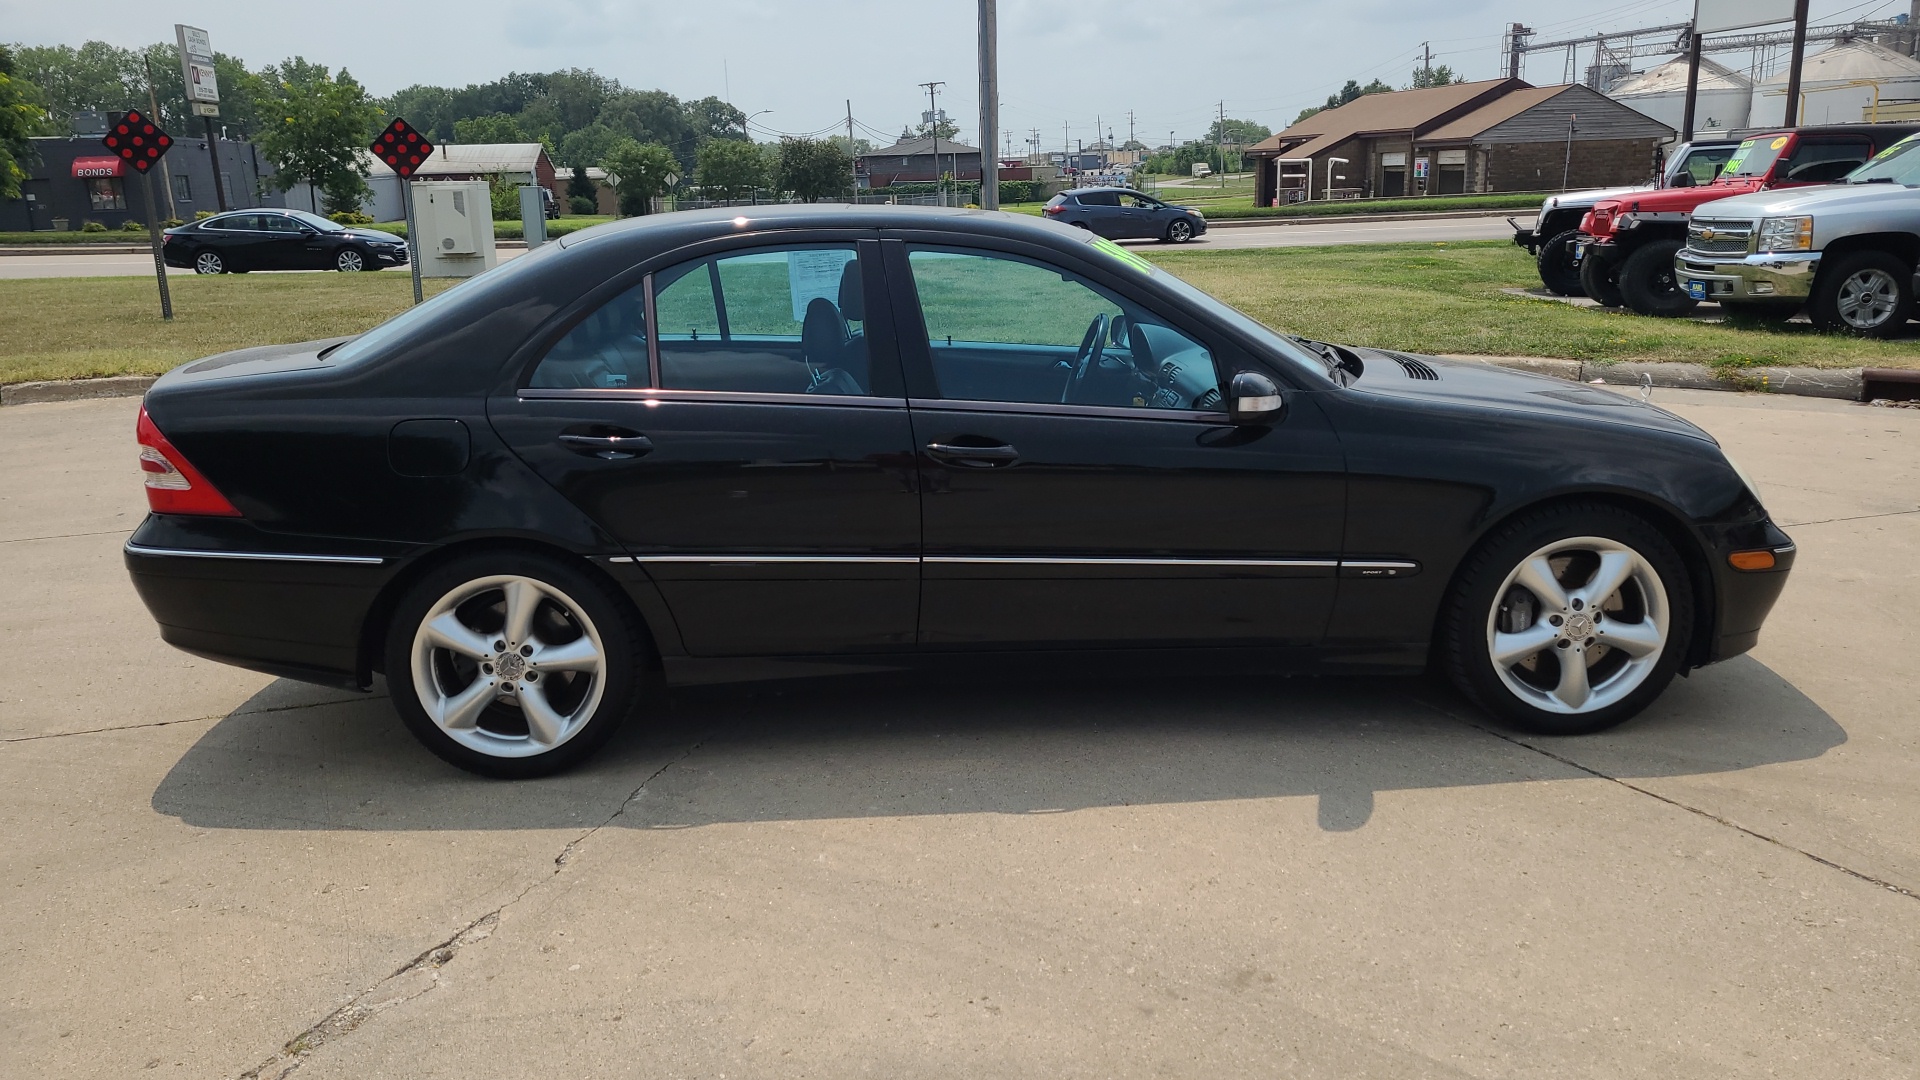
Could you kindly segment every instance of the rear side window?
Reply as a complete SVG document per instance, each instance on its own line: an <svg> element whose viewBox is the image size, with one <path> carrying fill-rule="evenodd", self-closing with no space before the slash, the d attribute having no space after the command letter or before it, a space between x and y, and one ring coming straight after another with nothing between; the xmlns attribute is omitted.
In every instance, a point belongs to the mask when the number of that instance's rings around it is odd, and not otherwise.
<svg viewBox="0 0 1920 1080"><path fill-rule="evenodd" d="M646 337L644 282L620 294L580 322L548 352L536 369L529 384L534 389L616 389L649 387L650 377Z"/></svg>
<svg viewBox="0 0 1920 1080"><path fill-rule="evenodd" d="M1116 206L1120 205L1119 195L1114 192L1084 192L1076 196L1077 200L1081 205L1096 206Z"/></svg>
<svg viewBox="0 0 1920 1080"><path fill-rule="evenodd" d="M657 274L654 281L661 384L662 388L755 393L865 395L872 393L871 367L865 333L863 277L854 247L847 243L759 250L696 260Z"/></svg>

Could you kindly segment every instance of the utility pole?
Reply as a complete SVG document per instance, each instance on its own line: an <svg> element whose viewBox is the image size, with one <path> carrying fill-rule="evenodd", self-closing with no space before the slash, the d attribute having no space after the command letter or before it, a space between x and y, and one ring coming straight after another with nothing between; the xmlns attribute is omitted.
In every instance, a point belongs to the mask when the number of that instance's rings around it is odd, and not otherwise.
<svg viewBox="0 0 1920 1080"><path fill-rule="evenodd" d="M1423 67L1423 83L1430 87L1432 83L1432 71L1430 42L1423 42L1422 46L1424 54Z"/></svg>
<svg viewBox="0 0 1920 1080"><path fill-rule="evenodd" d="M1787 103L1786 112L1786 126L1798 126L1801 121L1801 104L1800 97L1809 19L1809 0L1797 0L1795 11L1795 23L1788 83L1786 90Z"/></svg>
<svg viewBox="0 0 1920 1080"><path fill-rule="evenodd" d="M942 197L940 204L944 205L944 187L941 177L938 147L939 137L939 116L937 108L937 89L945 84L943 80L917 84L928 89L930 105L928 120L932 135L932 153L934 166L936 190Z"/></svg>
<svg viewBox="0 0 1920 1080"><path fill-rule="evenodd" d="M151 68L150 56L142 55L149 95L150 115L156 124L160 122L161 114L157 104L157 100ZM170 170L164 155L160 161L163 185L166 192L168 219L178 218L173 189L170 180ZM156 212L150 207L150 216ZM164 293L164 278L162 287Z"/></svg>
<svg viewBox="0 0 1920 1080"><path fill-rule="evenodd" d="M1694 136L1700 68L1703 49L1703 35L1692 32L1690 28L1689 68L1681 137L1682 142L1691 142Z"/></svg>
<svg viewBox="0 0 1920 1080"><path fill-rule="evenodd" d="M858 168L854 142L854 126L851 108L850 99L846 99L847 116L846 120L847 126L848 153L851 163L853 191L856 198L858 193Z"/></svg>
<svg viewBox="0 0 1920 1080"><path fill-rule="evenodd" d="M1133 109L1128 111L1129 123L1129 144L1136 142L1135 127L1135 117ZM1915 1L1920 3L1920 0Z"/></svg>
<svg viewBox="0 0 1920 1080"><path fill-rule="evenodd" d="M997 60L997 0L979 0L978 12L979 64L979 102L981 117L980 153L982 166L979 205L986 210L999 210L998 163L995 144L999 139Z"/></svg>
<svg viewBox="0 0 1920 1080"><path fill-rule="evenodd" d="M1219 126L1217 132L1217 145L1220 161L1219 185L1224 187L1225 177L1224 147L1225 143L1224 110L1224 99L1219 104Z"/></svg>

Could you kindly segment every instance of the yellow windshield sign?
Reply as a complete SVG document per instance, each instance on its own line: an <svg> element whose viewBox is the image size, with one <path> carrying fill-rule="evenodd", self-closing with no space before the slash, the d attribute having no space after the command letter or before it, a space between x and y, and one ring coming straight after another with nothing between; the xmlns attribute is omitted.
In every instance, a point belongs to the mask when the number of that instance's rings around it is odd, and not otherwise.
<svg viewBox="0 0 1920 1080"><path fill-rule="evenodd" d="M1107 238L1095 237L1092 241L1092 246L1104 253L1116 258L1137 271L1151 274L1155 269L1151 263Z"/></svg>

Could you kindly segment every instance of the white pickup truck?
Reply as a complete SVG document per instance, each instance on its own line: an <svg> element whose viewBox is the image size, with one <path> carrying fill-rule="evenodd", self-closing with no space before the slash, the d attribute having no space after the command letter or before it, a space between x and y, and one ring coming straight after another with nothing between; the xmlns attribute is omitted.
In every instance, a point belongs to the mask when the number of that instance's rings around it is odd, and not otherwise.
<svg viewBox="0 0 1920 1080"><path fill-rule="evenodd" d="M1915 312L1916 270L1920 268L1920 133L1894 144L1835 185L1754 193L1703 204L1691 214L1686 245L1676 256L1676 283L1695 299L1716 301L1730 314L1785 321L1804 307L1816 326L1873 337L1890 337L1902 333Z"/></svg>

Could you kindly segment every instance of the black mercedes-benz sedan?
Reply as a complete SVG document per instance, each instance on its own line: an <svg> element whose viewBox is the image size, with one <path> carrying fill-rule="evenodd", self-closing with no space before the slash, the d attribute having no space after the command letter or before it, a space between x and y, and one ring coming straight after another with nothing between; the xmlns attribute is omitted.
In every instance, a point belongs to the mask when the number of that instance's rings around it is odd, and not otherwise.
<svg viewBox="0 0 1920 1080"><path fill-rule="evenodd" d="M127 542L125 564L168 642L199 655L291 678L366 690L381 673L405 724L441 757L482 774L529 777L589 755L660 681L779 677L1000 656L1065 665L1094 654L1165 674L1221 659L1292 671L1414 673L1435 665L1495 718L1539 733L1590 733L1635 715L1678 673L1751 649L1796 555L1749 482L1702 430L1634 397L1505 370L1285 337L1086 230L990 212L904 208L759 207L655 216L574 233L491 270L354 339L245 349L180 366L148 391L137 433L152 513Z"/></svg>
<svg viewBox="0 0 1920 1080"><path fill-rule="evenodd" d="M350 273L405 265L409 259L405 239L379 230L344 226L324 217L303 211L272 208L261 208L220 214L163 231L163 258L168 266L192 269L203 275L260 270L336 270Z"/></svg>

